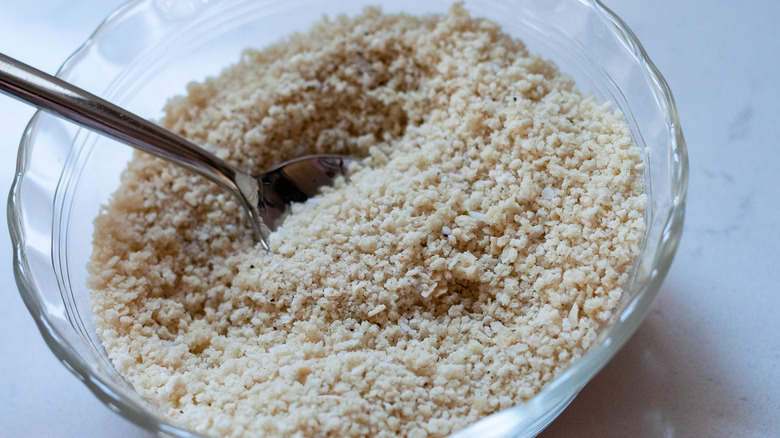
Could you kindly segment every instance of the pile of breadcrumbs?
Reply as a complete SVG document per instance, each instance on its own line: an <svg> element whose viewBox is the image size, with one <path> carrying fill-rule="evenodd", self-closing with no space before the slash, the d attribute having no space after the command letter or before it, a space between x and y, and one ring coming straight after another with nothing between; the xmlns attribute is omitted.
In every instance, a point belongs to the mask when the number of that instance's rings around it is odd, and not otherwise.
<svg viewBox="0 0 780 438"><path fill-rule="evenodd" d="M445 16L386 15L372 8L357 17L328 20L261 51L247 51L239 63L170 102L164 124L241 168L255 173L302 154L327 152L363 156L349 176L306 203L298 204L270 239L271 252L259 248L237 199L214 184L148 155L138 154L123 175L122 184L96 222L93 256L89 265L95 325L116 368L138 392L183 427L214 436L444 436L490 414L528 400L586 351L620 299L644 233L643 161L622 116L575 89L573 81L487 20L473 19L457 4Z"/></svg>

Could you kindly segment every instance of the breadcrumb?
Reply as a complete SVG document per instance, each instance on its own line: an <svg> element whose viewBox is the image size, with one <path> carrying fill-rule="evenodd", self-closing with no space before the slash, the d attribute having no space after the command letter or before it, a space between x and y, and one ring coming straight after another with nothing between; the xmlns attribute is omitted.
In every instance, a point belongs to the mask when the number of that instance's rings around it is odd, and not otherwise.
<svg viewBox="0 0 780 438"><path fill-rule="evenodd" d="M212 436L444 436L492 413L529 399L586 351L620 299L644 233L643 162L622 115L576 90L573 81L488 20L471 18L459 4L445 14L420 17L385 14L371 7L358 16L328 19L261 51L247 50L239 62L215 78L188 87L188 95L170 101L163 125L207 147L241 169L258 172L305 153L342 153L366 157L352 167L349 182L342 179L309 202L295 205L281 228L270 236L270 253L257 246L239 203L215 185L148 155L137 154L123 175L121 186L95 222L94 249L89 266L94 323L117 370L146 398L179 425Z"/></svg>

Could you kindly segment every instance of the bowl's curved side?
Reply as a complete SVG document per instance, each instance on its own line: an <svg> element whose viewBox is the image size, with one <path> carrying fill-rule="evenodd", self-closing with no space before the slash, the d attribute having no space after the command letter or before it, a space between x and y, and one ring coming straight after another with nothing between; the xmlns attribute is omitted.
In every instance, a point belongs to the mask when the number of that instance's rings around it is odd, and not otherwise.
<svg viewBox="0 0 780 438"><path fill-rule="evenodd" d="M40 131L54 130L72 140L78 130L59 121L45 112L37 111L26 126L19 145L15 173L7 199L7 219L13 250L14 277L21 296L47 345L64 366L86 385L98 399L111 409L138 425L162 436L192 437L196 436L165 423L164 419L151 414L139 397L127 397L127 390L93 369L95 365L89 362L74 344L75 338L66 326L73 323L71 315L56 300L60 292L53 274L55 260L52 237L55 229L52 201L60 187L61 177L51 177L59 175L70 151L68 142L35 141L46 134ZM139 0L126 3L109 15L92 34L63 64L56 75L88 89L97 89L107 84L73 80L72 73L79 69L101 67L103 71L120 69L119 65L113 65L100 58L98 45L102 38L114 31L119 23L125 23L127 17L147 12L151 1ZM52 173L43 176L40 167ZM33 170L30 165L34 160L37 168ZM46 161L45 166L40 166L40 161ZM48 223L42 222L44 217L49 219ZM162 27L167 23L158 22Z"/></svg>
<svg viewBox="0 0 780 438"><path fill-rule="evenodd" d="M673 198L673 204L670 215L667 220L668 236L664 238L664 256L663 271L659 276L661 281L666 275L678 247L683 228L688 187L688 178L689 160L687 147L682 130L675 99L669 85L649 56L636 36L625 22L599 0L592 0L596 8L601 11L606 19L610 20L622 39L634 52L639 62L645 66L647 77L653 85L657 100L661 107L668 115L667 126L669 131L670 155L672 170L670 177L671 194Z"/></svg>

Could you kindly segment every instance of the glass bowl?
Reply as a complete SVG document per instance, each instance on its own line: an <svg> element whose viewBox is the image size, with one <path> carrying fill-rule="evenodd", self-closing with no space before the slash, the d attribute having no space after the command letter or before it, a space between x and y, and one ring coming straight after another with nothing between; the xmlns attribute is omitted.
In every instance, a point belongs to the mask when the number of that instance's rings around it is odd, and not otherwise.
<svg viewBox="0 0 780 438"><path fill-rule="evenodd" d="M646 234L622 303L587 353L528 402L492 415L460 431L453 436L534 436L553 420L629 338L645 316L672 261L681 234L687 186L687 155L676 109L669 88L628 27L597 0L485 0L464 2L471 15L489 18L526 43L530 50L556 62L562 71L572 76L580 89L593 94L623 111L646 164L645 185L649 200ZM119 176L132 154L132 149L40 112L34 116L21 139L16 175L9 198L8 219L14 247L15 276L21 295L51 350L103 403L131 421L162 436L189 437L198 435L177 427L136 394L110 363L91 322L85 266L91 251L92 221L119 184ZM248 47L261 47L295 31L304 31L324 14L357 13L366 4L381 5L385 12L445 12L451 1L387 0L318 1L314 0L138 0L127 3L109 16L88 41L66 61L57 75L148 118L160 118L167 97L184 93L186 83L213 75L239 59L241 51Z"/></svg>

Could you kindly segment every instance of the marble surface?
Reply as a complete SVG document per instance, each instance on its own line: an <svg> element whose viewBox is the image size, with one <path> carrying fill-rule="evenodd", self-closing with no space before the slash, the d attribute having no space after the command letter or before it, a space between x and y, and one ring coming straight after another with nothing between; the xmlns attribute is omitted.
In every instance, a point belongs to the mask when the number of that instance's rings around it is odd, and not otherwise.
<svg viewBox="0 0 780 438"><path fill-rule="evenodd" d="M581 436L684 437L780 437L780 177L777 170L780 166L780 27L780 3L773 0L728 1L604 0L633 29L669 83L676 98L691 158L689 200L683 239L676 258L648 318L624 348L540 436L545 438ZM12 273L12 256L9 234L0 232L0 271L4 286L0 299L0 435L10 437L152 437L102 405L49 351L17 293ZM4 1L0 18L0 52L52 73L120 2L113 0L91 2L84 0L29 0L22 2ZM0 191L7 193L13 176L18 139L34 110L0 94Z"/></svg>

